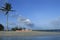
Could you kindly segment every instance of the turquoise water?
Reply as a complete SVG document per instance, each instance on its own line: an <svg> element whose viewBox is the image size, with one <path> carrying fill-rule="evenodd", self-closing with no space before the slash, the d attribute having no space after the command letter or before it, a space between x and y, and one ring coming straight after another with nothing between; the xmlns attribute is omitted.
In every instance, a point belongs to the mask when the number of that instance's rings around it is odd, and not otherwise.
<svg viewBox="0 0 60 40"><path fill-rule="evenodd" d="M15 37L17 36L13 37L9 37L3 36L5 37L0 37L0 40L60 40L60 36L43 36L31 37Z"/></svg>

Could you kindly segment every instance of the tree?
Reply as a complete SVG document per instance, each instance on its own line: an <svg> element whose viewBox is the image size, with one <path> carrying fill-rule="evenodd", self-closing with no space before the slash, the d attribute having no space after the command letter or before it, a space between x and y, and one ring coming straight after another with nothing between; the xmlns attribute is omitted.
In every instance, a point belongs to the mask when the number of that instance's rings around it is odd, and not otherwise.
<svg viewBox="0 0 60 40"><path fill-rule="evenodd" d="M16 29L14 28L10 29L13 31L16 31Z"/></svg>
<svg viewBox="0 0 60 40"><path fill-rule="evenodd" d="M18 27L14 27L16 28L12 28L11 30L14 31L18 30Z"/></svg>
<svg viewBox="0 0 60 40"><path fill-rule="evenodd" d="M15 11L10 9L12 8L10 3L6 3L5 6L0 9L1 10L7 13L5 13L7 20L7 31L8 29L8 15L9 11Z"/></svg>
<svg viewBox="0 0 60 40"><path fill-rule="evenodd" d="M20 28L16 27L11 29L13 31L25 29L24 30L26 29L21 27Z"/></svg>
<svg viewBox="0 0 60 40"><path fill-rule="evenodd" d="M0 31L3 31L4 29L4 27L1 23L0 25Z"/></svg>

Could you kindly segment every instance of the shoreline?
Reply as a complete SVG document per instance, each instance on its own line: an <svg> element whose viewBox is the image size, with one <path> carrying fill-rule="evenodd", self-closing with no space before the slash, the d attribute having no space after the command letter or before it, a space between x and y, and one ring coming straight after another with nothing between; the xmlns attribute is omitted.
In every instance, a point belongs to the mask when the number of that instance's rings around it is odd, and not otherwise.
<svg viewBox="0 0 60 40"><path fill-rule="evenodd" d="M54 35L52 36L56 35L60 35L60 32L48 32L38 31L40 32L36 31L33 31L25 32L13 31L0 31L0 36L18 36L22 37L33 36L49 36Z"/></svg>

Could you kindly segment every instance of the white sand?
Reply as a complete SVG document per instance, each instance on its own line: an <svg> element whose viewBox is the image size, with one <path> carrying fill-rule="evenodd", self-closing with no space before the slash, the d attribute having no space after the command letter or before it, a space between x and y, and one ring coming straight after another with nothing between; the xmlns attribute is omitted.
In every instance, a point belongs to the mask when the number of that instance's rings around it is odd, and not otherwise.
<svg viewBox="0 0 60 40"><path fill-rule="evenodd" d="M0 31L0 36L43 36L54 35L60 35L60 32L47 32L35 31L23 32L21 32L17 31L19 32L15 31Z"/></svg>

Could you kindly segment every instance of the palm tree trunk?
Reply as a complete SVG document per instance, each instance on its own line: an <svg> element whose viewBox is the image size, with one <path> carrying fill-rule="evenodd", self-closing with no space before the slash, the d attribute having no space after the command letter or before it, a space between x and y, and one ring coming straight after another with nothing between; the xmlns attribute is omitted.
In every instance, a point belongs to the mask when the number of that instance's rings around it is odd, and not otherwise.
<svg viewBox="0 0 60 40"><path fill-rule="evenodd" d="M7 27L7 32L8 30L8 14L6 15L7 19L6 21Z"/></svg>

